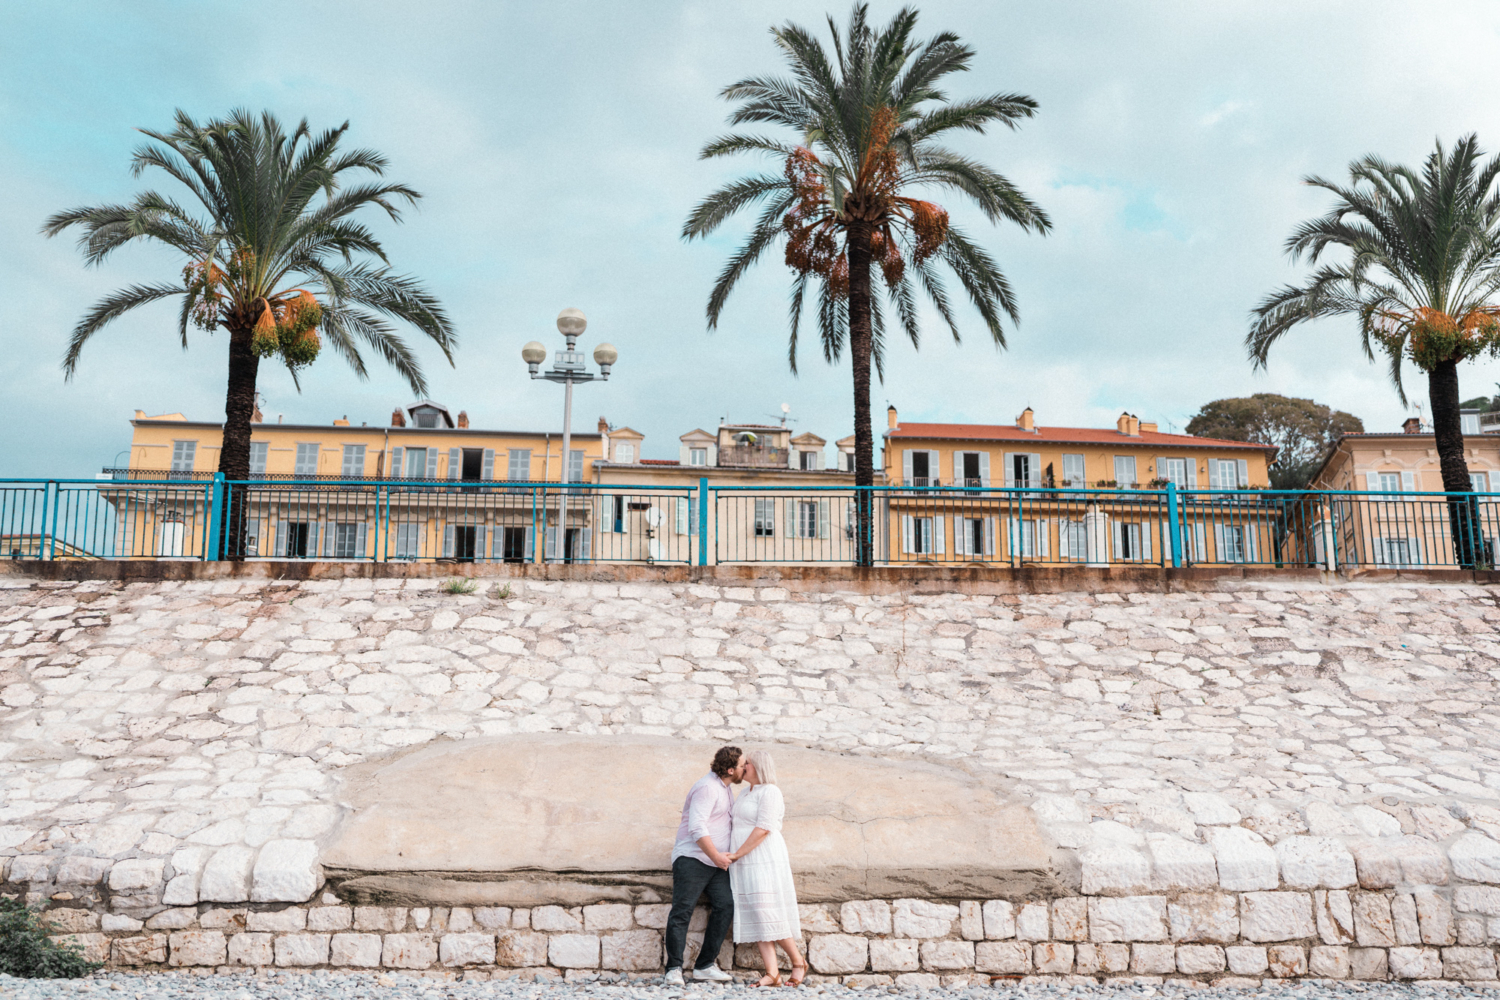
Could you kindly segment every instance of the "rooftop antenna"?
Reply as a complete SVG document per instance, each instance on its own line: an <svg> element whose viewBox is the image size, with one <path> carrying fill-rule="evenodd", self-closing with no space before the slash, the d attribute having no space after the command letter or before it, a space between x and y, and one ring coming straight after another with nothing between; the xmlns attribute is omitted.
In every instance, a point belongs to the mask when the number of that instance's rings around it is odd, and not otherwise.
<svg viewBox="0 0 1500 1000"><path fill-rule="evenodd" d="M783 403L780 408L782 413L781 422L783 427L786 425L790 409L790 405L787 403Z"/></svg>

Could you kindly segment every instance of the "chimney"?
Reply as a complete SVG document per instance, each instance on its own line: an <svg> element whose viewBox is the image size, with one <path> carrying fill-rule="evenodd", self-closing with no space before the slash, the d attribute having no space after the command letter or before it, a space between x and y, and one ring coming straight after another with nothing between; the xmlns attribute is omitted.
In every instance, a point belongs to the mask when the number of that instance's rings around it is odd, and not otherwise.
<svg viewBox="0 0 1500 1000"><path fill-rule="evenodd" d="M1159 425L1155 422L1141 422L1139 425L1139 430L1143 432L1157 433L1159 430Z"/></svg>
<svg viewBox="0 0 1500 1000"><path fill-rule="evenodd" d="M469 418L466 411L460 411L457 417L457 427L460 429L466 429L470 427Z"/></svg>
<svg viewBox="0 0 1500 1000"><path fill-rule="evenodd" d="M1422 433L1421 420L1419 417L1411 417L1404 421L1402 428L1405 434L1418 434Z"/></svg>
<svg viewBox="0 0 1500 1000"><path fill-rule="evenodd" d="M394 409L391 418L391 427L402 427L406 426L406 420L403 412L399 407Z"/></svg>
<svg viewBox="0 0 1500 1000"><path fill-rule="evenodd" d="M142 420L146 419L147 415L144 410L136 409L134 412L134 420Z"/></svg>
<svg viewBox="0 0 1500 1000"><path fill-rule="evenodd" d="M257 403L254 407L251 419L251 423L262 423L264 419L263 414Z"/></svg>
<svg viewBox="0 0 1500 1000"><path fill-rule="evenodd" d="M344 417L333 422L333 426L341 426L345 427L350 426L350 424L346 414Z"/></svg>
<svg viewBox="0 0 1500 1000"><path fill-rule="evenodd" d="M602 435L608 433L610 429L607 419L603 415L598 419L597 432Z"/></svg>
<svg viewBox="0 0 1500 1000"><path fill-rule="evenodd" d="M1123 412L1117 419L1117 432L1123 435L1130 435L1130 414Z"/></svg>
<svg viewBox="0 0 1500 1000"><path fill-rule="evenodd" d="M1035 430L1033 410L1028 406L1017 419L1017 425L1022 431L1032 432Z"/></svg>
<svg viewBox="0 0 1500 1000"><path fill-rule="evenodd" d="M1132 414L1130 417L1130 427L1128 433L1131 436L1140 437L1140 422L1138 417Z"/></svg>
<svg viewBox="0 0 1500 1000"><path fill-rule="evenodd" d="M898 426L898 416L896 407L893 405L888 405L888 429L896 429Z"/></svg>

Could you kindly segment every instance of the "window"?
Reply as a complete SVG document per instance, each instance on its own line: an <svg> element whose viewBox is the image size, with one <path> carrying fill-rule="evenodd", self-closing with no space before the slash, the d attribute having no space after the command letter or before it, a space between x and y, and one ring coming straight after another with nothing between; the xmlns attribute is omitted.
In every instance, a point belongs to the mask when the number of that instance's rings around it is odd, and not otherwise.
<svg viewBox="0 0 1500 1000"><path fill-rule="evenodd" d="M1137 485L1136 460L1135 456L1122 456L1116 455L1114 459L1114 478L1119 488L1131 488Z"/></svg>
<svg viewBox="0 0 1500 1000"><path fill-rule="evenodd" d="M426 477L428 462L427 454L432 449L422 448L407 448L405 457L406 469L406 478L420 479Z"/></svg>
<svg viewBox="0 0 1500 1000"><path fill-rule="evenodd" d="M297 443L294 471L294 475L303 476L317 475L318 470L319 443Z"/></svg>
<svg viewBox="0 0 1500 1000"><path fill-rule="evenodd" d="M362 444L344 444L342 452L342 461L341 474L345 477L358 477L364 475L366 446Z"/></svg>
<svg viewBox="0 0 1500 1000"><path fill-rule="evenodd" d="M909 517L908 522L908 551L917 554L929 554L933 552L933 517Z"/></svg>
<svg viewBox="0 0 1500 1000"><path fill-rule="evenodd" d="M691 466L706 466L707 462L707 448L693 448L689 452Z"/></svg>
<svg viewBox="0 0 1500 1000"><path fill-rule="evenodd" d="M485 464L485 449L461 449L459 478L464 481L474 482L482 480Z"/></svg>
<svg viewBox="0 0 1500 1000"><path fill-rule="evenodd" d="M419 428L439 428L440 414L437 409L430 407L420 407L413 411L415 425Z"/></svg>
<svg viewBox="0 0 1500 1000"><path fill-rule="evenodd" d="M1220 543L1219 562L1246 562L1245 528L1238 526L1219 526L1218 530Z"/></svg>
<svg viewBox="0 0 1500 1000"><path fill-rule="evenodd" d="M1180 489L1188 486L1187 460L1180 458L1165 458L1159 460L1157 473L1159 478L1167 480Z"/></svg>
<svg viewBox="0 0 1500 1000"><path fill-rule="evenodd" d="M333 545L333 557L346 559L361 557L363 553L363 538L365 531L365 526L360 523L338 523L332 526L334 530Z"/></svg>
<svg viewBox="0 0 1500 1000"><path fill-rule="evenodd" d="M800 468L805 471L814 470L818 469L817 458L817 453L810 451L799 452L800 464Z"/></svg>
<svg viewBox="0 0 1500 1000"><path fill-rule="evenodd" d="M614 533L625 533L626 503L624 495L615 495L611 497L612 509L612 529Z"/></svg>
<svg viewBox="0 0 1500 1000"><path fill-rule="evenodd" d="M531 476L531 449L510 449L507 462L507 479L513 481L528 481Z"/></svg>
<svg viewBox="0 0 1500 1000"><path fill-rule="evenodd" d="M797 513L796 536L802 538L816 538L820 536L819 529L819 501L797 501Z"/></svg>
<svg viewBox="0 0 1500 1000"><path fill-rule="evenodd" d="M1080 519L1061 519L1059 523L1059 538L1060 554L1062 558L1074 560L1087 560L1089 556L1087 543L1086 522Z"/></svg>
<svg viewBox="0 0 1500 1000"><path fill-rule="evenodd" d="M912 472L910 486L924 486L933 485L932 478L930 474L930 454L926 451L911 452L911 462Z"/></svg>
<svg viewBox="0 0 1500 1000"><path fill-rule="evenodd" d="M504 562L511 563L520 563L528 560L530 555L527 539L529 529L525 527L512 527L503 527L503 544L502 557Z"/></svg>
<svg viewBox="0 0 1500 1000"><path fill-rule="evenodd" d="M1460 413L1461 429L1462 435L1477 435L1481 433L1480 422L1480 415L1477 413Z"/></svg>
<svg viewBox="0 0 1500 1000"><path fill-rule="evenodd" d="M775 528L775 500L771 498L754 498L754 536L759 537L769 537L774 536Z"/></svg>
<svg viewBox="0 0 1500 1000"><path fill-rule="evenodd" d="M1248 474L1248 463L1244 460L1220 459L1208 459L1210 489L1240 489L1249 487Z"/></svg>
<svg viewBox="0 0 1500 1000"><path fill-rule="evenodd" d="M632 443L617 443L614 448L614 463L631 464L635 462L635 445ZM569 481L580 481L577 479L573 479Z"/></svg>
<svg viewBox="0 0 1500 1000"><path fill-rule="evenodd" d="M954 520L955 536L955 550L957 554L974 556L993 555L993 518L956 516Z"/></svg>
<svg viewBox="0 0 1500 1000"><path fill-rule="evenodd" d="M959 453L957 473L964 486L977 487L988 485L986 481L988 477L988 457L987 453L971 452Z"/></svg>
<svg viewBox="0 0 1500 1000"><path fill-rule="evenodd" d="M568 481L576 483L582 482L583 474L584 452L581 450L571 450L570 455Z"/></svg>
<svg viewBox="0 0 1500 1000"><path fill-rule="evenodd" d="M264 441L257 442L253 441L250 446L250 472L257 475L265 474L269 443Z"/></svg>
<svg viewBox="0 0 1500 1000"><path fill-rule="evenodd" d="M1031 454L1025 454L1017 453L1010 456L1011 461L1010 474L1011 485L1022 487L1031 484L1033 471Z"/></svg>
<svg viewBox="0 0 1500 1000"><path fill-rule="evenodd" d="M1140 523L1123 523L1117 522L1114 526L1114 536L1115 558L1121 560L1139 560L1147 557L1148 553L1143 551L1141 528Z"/></svg>
<svg viewBox="0 0 1500 1000"><path fill-rule="evenodd" d="M1081 454L1063 454L1063 481L1060 485L1074 488L1086 486L1085 456Z"/></svg>
<svg viewBox="0 0 1500 1000"><path fill-rule="evenodd" d="M1487 493L1489 489L1487 473L1470 473L1471 485L1471 489L1477 493Z"/></svg>
<svg viewBox="0 0 1500 1000"><path fill-rule="evenodd" d="M1385 492L1398 492L1401 488L1401 477L1399 472L1382 472L1377 474L1378 490Z"/></svg>
<svg viewBox="0 0 1500 1000"><path fill-rule="evenodd" d="M1378 538L1376 542L1376 562L1388 565L1400 567L1419 565L1420 561L1416 540L1404 538Z"/></svg>
<svg viewBox="0 0 1500 1000"><path fill-rule="evenodd" d="M306 522L281 522L278 528L278 533L282 539L282 543L279 547L281 555L287 558L306 558L309 553L310 524Z"/></svg>
<svg viewBox="0 0 1500 1000"><path fill-rule="evenodd" d="M422 535L422 525L414 523L405 523L396 525L396 536L394 557L400 559L414 559L419 557L421 553Z"/></svg>
<svg viewBox="0 0 1500 1000"><path fill-rule="evenodd" d="M174 472L193 472L197 440L186 441L178 440L173 442L173 449L170 469Z"/></svg>

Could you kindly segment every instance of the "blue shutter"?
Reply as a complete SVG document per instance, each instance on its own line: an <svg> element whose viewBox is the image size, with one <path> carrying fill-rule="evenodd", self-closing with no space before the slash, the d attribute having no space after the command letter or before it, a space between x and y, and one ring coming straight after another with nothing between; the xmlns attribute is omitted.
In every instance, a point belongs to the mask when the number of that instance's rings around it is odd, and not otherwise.
<svg viewBox="0 0 1500 1000"><path fill-rule="evenodd" d="M450 448L448 454L448 461L447 478L450 480L456 480L460 478L462 466L462 457L461 450L457 448Z"/></svg>
<svg viewBox="0 0 1500 1000"><path fill-rule="evenodd" d="M385 477L388 479L400 478L403 474L402 462L404 455L404 449L400 447L391 448L389 465L385 472Z"/></svg>
<svg viewBox="0 0 1500 1000"><path fill-rule="evenodd" d="M431 447L425 448L426 456L426 465L425 478L430 479L437 479L438 455L438 449Z"/></svg>
<svg viewBox="0 0 1500 1000"><path fill-rule="evenodd" d="M494 479L495 450L491 448L485 448L483 454L482 479L489 481Z"/></svg>

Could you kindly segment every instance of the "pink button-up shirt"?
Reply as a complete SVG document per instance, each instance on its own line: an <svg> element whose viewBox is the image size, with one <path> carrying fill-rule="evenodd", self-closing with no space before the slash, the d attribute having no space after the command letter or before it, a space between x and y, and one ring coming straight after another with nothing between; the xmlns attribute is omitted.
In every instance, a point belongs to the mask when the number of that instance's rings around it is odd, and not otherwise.
<svg viewBox="0 0 1500 1000"><path fill-rule="evenodd" d="M714 864L696 841L708 835L719 850L727 851L730 840L734 795L720 777L711 772L694 784L687 795L671 859L688 856L708 865Z"/></svg>

